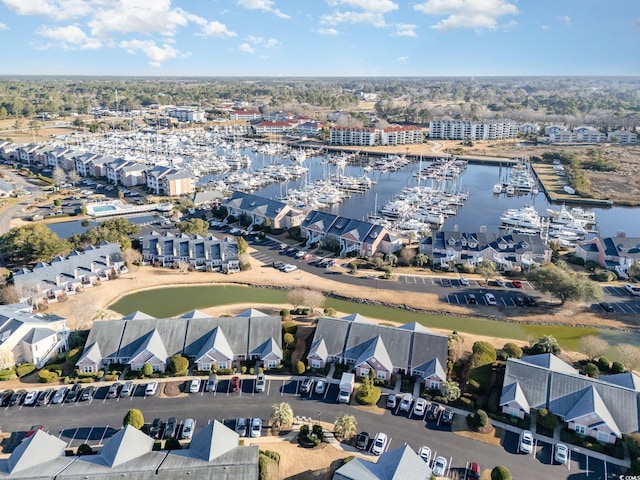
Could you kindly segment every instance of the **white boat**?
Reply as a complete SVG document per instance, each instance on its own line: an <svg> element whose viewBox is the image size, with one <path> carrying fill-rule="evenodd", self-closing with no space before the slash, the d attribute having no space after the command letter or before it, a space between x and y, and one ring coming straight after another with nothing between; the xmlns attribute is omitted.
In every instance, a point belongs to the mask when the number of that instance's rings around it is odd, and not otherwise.
<svg viewBox="0 0 640 480"><path fill-rule="evenodd" d="M493 188L493 193L498 194L502 193L503 191L503 185L501 184L495 184Z"/></svg>
<svg viewBox="0 0 640 480"><path fill-rule="evenodd" d="M534 208L535 207L527 206L520 209L509 209L502 214L500 219L502 224L508 227L528 228L529 229L541 230L543 225L541 217Z"/></svg>

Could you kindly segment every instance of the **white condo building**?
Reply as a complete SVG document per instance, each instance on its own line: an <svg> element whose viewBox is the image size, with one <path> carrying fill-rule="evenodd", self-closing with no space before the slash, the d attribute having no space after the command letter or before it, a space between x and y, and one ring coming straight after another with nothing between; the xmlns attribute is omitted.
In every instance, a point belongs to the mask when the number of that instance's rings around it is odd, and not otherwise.
<svg viewBox="0 0 640 480"><path fill-rule="evenodd" d="M437 120L432 120L429 125L429 138L436 139L461 140L495 140L511 138L515 138L518 133L518 125L513 121L507 120L497 121L474 122L466 120L453 120L439 119Z"/></svg>

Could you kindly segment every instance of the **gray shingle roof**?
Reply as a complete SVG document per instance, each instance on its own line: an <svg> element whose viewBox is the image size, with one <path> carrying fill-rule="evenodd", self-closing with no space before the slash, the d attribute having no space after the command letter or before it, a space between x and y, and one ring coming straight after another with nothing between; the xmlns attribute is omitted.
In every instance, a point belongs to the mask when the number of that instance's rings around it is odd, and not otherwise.
<svg viewBox="0 0 640 480"><path fill-rule="evenodd" d="M136 311L126 316L122 317L122 320L127 320L146 319L151 319L156 318L140 311Z"/></svg>
<svg viewBox="0 0 640 480"><path fill-rule="evenodd" d="M350 359L354 359L356 366L375 358L387 371L392 372L394 366L380 336L376 336L350 349L345 352L345 358Z"/></svg>
<svg viewBox="0 0 640 480"><path fill-rule="evenodd" d="M66 446L65 442L41 430L38 430L28 438L23 440L14 450L11 455L6 461L5 467L7 473L14 474L36 467L41 467L49 462L57 460L64 452Z"/></svg>
<svg viewBox="0 0 640 480"><path fill-rule="evenodd" d="M155 329L143 338L138 347L130 357L135 358L146 352L150 358L154 357L164 362L166 362L169 356L157 329Z"/></svg>
<svg viewBox="0 0 640 480"><path fill-rule="evenodd" d="M119 431L105 442L104 446L99 456L101 462L105 465L112 467L121 465L143 455L152 451L154 442L152 438L133 427L129 425Z"/></svg>
<svg viewBox="0 0 640 480"><path fill-rule="evenodd" d="M552 371L573 374L579 373L578 371L551 353L544 353L542 354L525 356L520 359L524 362L542 367Z"/></svg>
<svg viewBox="0 0 640 480"><path fill-rule="evenodd" d="M437 375L442 381L446 380L446 373L439 359L437 358L433 358L427 362L412 369L412 373L420 374L423 378L427 378L433 375Z"/></svg>
<svg viewBox="0 0 640 480"><path fill-rule="evenodd" d="M316 356L322 360L322 361L326 361L328 358L328 352L325 341L322 337L318 339L313 341L308 355L309 357Z"/></svg>
<svg viewBox="0 0 640 480"><path fill-rule="evenodd" d="M346 348L347 350L369 339L379 335L383 341L392 363L396 368L406 369L409 363L410 346L413 333L412 332L391 327L358 323L352 323L349 333Z"/></svg>
<svg viewBox="0 0 640 480"><path fill-rule="evenodd" d="M205 342L198 353L196 355L196 362L203 358L206 354L212 350L216 350L222 354L227 358L233 360L234 356L234 353L226 339L223 332L220 327L216 327L208 336Z"/></svg>
<svg viewBox="0 0 640 480"><path fill-rule="evenodd" d="M329 355L334 356L339 356L343 354L348 332L351 322L344 320L327 317L320 317L317 322L313 341L323 338Z"/></svg>
<svg viewBox="0 0 640 480"><path fill-rule="evenodd" d="M83 352L76 365L78 365L89 362L94 364L98 364L102 361L103 357L100 351L100 347L97 343L93 343L84 348Z"/></svg>
<svg viewBox="0 0 640 480"><path fill-rule="evenodd" d="M569 422L575 421L585 417L594 415L598 417L619 437L621 437L621 433L606 406L594 386L591 386L580 392L580 396L576 402L564 416L564 421Z"/></svg>
<svg viewBox="0 0 640 480"><path fill-rule="evenodd" d="M233 450L239 446L239 436L237 433L215 419L212 423L208 424L194 435L192 440L188 449L182 450L175 453L182 455L207 461L211 461L216 458Z"/></svg>
<svg viewBox="0 0 640 480"><path fill-rule="evenodd" d="M382 454L376 463L371 462L363 459L354 459L341 467L335 472L333 479L342 480L427 480L431 477L432 471L426 463L413 451L409 445L405 445Z"/></svg>
<svg viewBox="0 0 640 480"><path fill-rule="evenodd" d="M499 403L500 407L508 404L514 402L527 413L530 413L530 406L519 384L515 382L503 388Z"/></svg>
<svg viewBox="0 0 640 480"><path fill-rule="evenodd" d="M617 385L634 390L640 393L640 378L635 373L631 372L627 372L623 373L601 376L598 378L602 381L612 384Z"/></svg>

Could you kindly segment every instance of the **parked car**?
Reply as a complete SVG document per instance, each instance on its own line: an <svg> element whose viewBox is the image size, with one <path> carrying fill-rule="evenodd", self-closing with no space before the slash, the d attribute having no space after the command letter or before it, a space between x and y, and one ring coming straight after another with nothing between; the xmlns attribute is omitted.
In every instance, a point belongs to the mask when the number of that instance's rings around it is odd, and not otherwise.
<svg viewBox="0 0 640 480"><path fill-rule="evenodd" d="M527 307L535 307L537 303L535 298L530 296L526 296L528 297L525 297L525 303Z"/></svg>
<svg viewBox="0 0 640 480"><path fill-rule="evenodd" d="M254 438L259 437L261 436L262 424L262 422L260 418L253 418L251 422L250 436Z"/></svg>
<svg viewBox="0 0 640 480"><path fill-rule="evenodd" d="M566 464L568 460L569 450L567 445L561 443L557 443L555 447L555 452L554 457L554 461L562 465Z"/></svg>
<svg viewBox="0 0 640 480"><path fill-rule="evenodd" d="M156 439L160 438L162 427L162 422L160 418L155 418L152 423L149 431L149 435L153 438Z"/></svg>
<svg viewBox="0 0 640 480"><path fill-rule="evenodd" d="M395 409L397 404L397 396L394 394L389 394L387 399L386 406L386 407L391 409Z"/></svg>
<svg viewBox="0 0 640 480"><path fill-rule="evenodd" d="M464 277L460 277L459 281L462 286L469 286L470 284L469 280L468 279Z"/></svg>
<svg viewBox="0 0 640 480"><path fill-rule="evenodd" d="M118 396L121 384L116 382L117 383L114 383L110 386L106 395L106 398L114 398Z"/></svg>
<svg viewBox="0 0 640 480"><path fill-rule="evenodd" d="M240 389L240 377L238 376L233 376L231 380L231 382L230 386L231 392L238 392Z"/></svg>
<svg viewBox="0 0 640 480"><path fill-rule="evenodd" d="M217 385L218 383L217 376L214 374L211 375L210 374L205 385L205 392L215 392L217 389Z"/></svg>
<svg viewBox="0 0 640 480"><path fill-rule="evenodd" d="M443 411L441 419L441 423L446 424L450 424L453 422L454 414L453 410L447 408Z"/></svg>
<svg viewBox="0 0 640 480"><path fill-rule="evenodd" d="M55 390L52 388L47 388L39 393L39 394L36 401L36 406L44 406L50 403L52 399L55 394Z"/></svg>
<svg viewBox="0 0 640 480"><path fill-rule="evenodd" d="M607 302L600 302L599 305L605 312L613 312L614 310L614 309L613 305Z"/></svg>
<svg viewBox="0 0 640 480"><path fill-rule="evenodd" d="M189 393L195 393L199 392L201 384L201 382L200 378L195 378L190 381L189 386Z"/></svg>
<svg viewBox="0 0 640 480"><path fill-rule="evenodd" d="M60 388L59 388L54 395L52 401L53 404L58 404L63 403L67 394L69 390L69 388L65 386L64 386Z"/></svg>
<svg viewBox="0 0 640 480"><path fill-rule="evenodd" d="M247 425L247 419L245 418L238 418L236 421L235 430L238 435L242 437L246 435Z"/></svg>
<svg viewBox="0 0 640 480"><path fill-rule="evenodd" d="M420 398L417 398L414 404L412 414L420 417L424 416L425 410L427 406L427 402L424 398L418 397Z"/></svg>
<svg viewBox="0 0 640 480"><path fill-rule="evenodd" d="M264 392L264 391L266 387L266 378L265 374L262 373L257 375L255 385L255 391L258 393Z"/></svg>
<svg viewBox="0 0 640 480"><path fill-rule="evenodd" d="M362 432L360 433L359 433L356 439L356 448L360 450L366 450L369 442L370 436L368 432Z"/></svg>
<svg viewBox="0 0 640 480"><path fill-rule="evenodd" d="M626 283L628 284L625 284L624 289L630 294L636 296L640 296L640 286L635 285L630 283Z"/></svg>
<svg viewBox="0 0 640 480"><path fill-rule="evenodd" d="M432 471L433 475L437 477L444 476L446 472L447 468L447 460L444 456L439 456L435 459Z"/></svg>
<svg viewBox="0 0 640 480"><path fill-rule="evenodd" d="M311 389L313 385L313 379L309 378L305 378L301 383L299 389L301 394L302 393L310 393Z"/></svg>
<svg viewBox="0 0 640 480"><path fill-rule="evenodd" d="M41 425L32 425L25 433L24 438L28 438L34 435L37 431L42 430L43 430L43 426Z"/></svg>
<svg viewBox="0 0 640 480"><path fill-rule="evenodd" d="M402 397L399 408L401 412L402 411L409 412L411 408L411 406L413 402L413 396L409 393L405 393Z"/></svg>
<svg viewBox="0 0 640 480"><path fill-rule="evenodd" d="M0 393L0 406L5 407L9 405L9 402L14 393L14 391L10 389Z"/></svg>
<svg viewBox="0 0 640 480"><path fill-rule="evenodd" d="M431 453L432 455L431 449L427 446L421 446L417 452L420 457L425 463L429 464L431 459Z"/></svg>
<svg viewBox="0 0 640 480"><path fill-rule="evenodd" d="M318 379L316 382L315 389L315 393L319 395L323 395L325 391L327 383L325 379Z"/></svg>
<svg viewBox="0 0 640 480"><path fill-rule="evenodd" d="M501 278L499 278L495 280L496 285L501 286L499 287L504 287L505 285L505 281Z"/></svg>
<svg viewBox="0 0 640 480"><path fill-rule="evenodd" d="M486 293L485 296L485 300L488 306L489 305L497 305L497 303L496 299L494 295L490 293Z"/></svg>
<svg viewBox="0 0 640 480"><path fill-rule="evenodd" d="M440 416L443 410L443 409L439 404L435 403L431 403L427 409L426 415L427 419L432 420L437 420Z"/></svg>
<svg viewBox="0 0 640 480"><path fill-rule="evenodd" d="M74 384L70 389L66 396L65 403L69 403L77 401L82 388L81 384Z"/></svg>
<svg viewBox="0 0 640 480"><path fill-rule="evenodd" d="M187 418L184 423L183 426L181 434L181 438L184 439L191 439L195 425L195 421L191 418Z"/></svg>
<svg viewBox="0 0 640 480"><path fill-rule="evenodd" d="M468 304L477 304L477 300L475 294L466 294L465 297Z"/></svg>
<svg viewBox="0 0 640 480"><path fill-rule="evenodd" d="M177 421L175 417L169 417L166 424L164 433L164 437L167 438L175 436L176 432Z"/></svg>
<svg viewBox="0 0 640 480"><path fill-rule="evenodd" d="M513 300L516 306L524 306L525 304L525 298L522 296L518 295L513 298Z"/></svg>
<svg viewBox="0 0 640 480"><path fill-rule="evenodd" d="M25 397L23 404L25 406L31 406L35 405L39 392L38 390L31 390L33 391L29 391Z"/></svg>
<svg viewBox="0 0 640 480"><path fill-rule="evenodd" d="M530 455L533 451L533 437L531 432L527 430L523 430L520 434L518 448L518 452L522 452Z"/></svg>
<svg viewBox="0 0 640 480"><path fill-rule="evenodd" d="M513 287L516 288L520 289L523 288L523 283L519 280L513 280L512 283Z"/></svg>
<svg viewBox="0 0 640 480"><path fill-rule="evenodd" d="M158 382L153 381L148 383L145 389L145 396L151 396L156 394L158 386Z"/></svg>
<svg viewBox="0 0 640 480"><path fill-rule="evenodd" d="M387 446L388 438L385 433L380 432L375 435L371 449L371 453L376 455L380 455L385 452Z"/></svg>
<svg viewBox="0 0 640 480"><path fill-rule="evenodd" d="M21 390L16 391L11 397L9 401L9 406L22 405L27 394L27 391L23 389L19 389Z"/></svg>
<svg viewBox="0 0 640 480"><path fill-rule="evenodd" d="M480 478L480 473L481 473L479 464L476 462L471 462L468 467L465 480L479 480Z"/></svg>
<svg viewBox="0 0 640 480"><path fill-rule="evenodd" d="M134 393L135 387L133 381L128 381L126 382L125 382L120 392L120 398L129 397Z"/></svg>
<svg viewBox="0 0 640 480"><path fill-rule="evenodd" d="M87 401L91 399L92 399L95 394L96 388L93 386L90 386L83 388L79 395L79 401Z"/></svg>

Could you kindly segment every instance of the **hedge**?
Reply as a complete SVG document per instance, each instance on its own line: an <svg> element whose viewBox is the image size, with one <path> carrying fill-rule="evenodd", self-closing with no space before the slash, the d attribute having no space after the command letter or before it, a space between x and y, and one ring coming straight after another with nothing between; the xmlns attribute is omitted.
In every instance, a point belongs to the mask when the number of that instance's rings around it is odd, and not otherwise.
<svg viewBox="0 0 640 480"><path fill-rule="evenodd" d="M375 405L379 401L381 394L381 389L377 387L373 387L367 388L363 385L357 389L355 398L357 402L363 405Z"/></svg>
<svg viewBox="0 0 640 480"><path fill-rule="evenodd" d="M14 369L2 369L4 370L0 370L0 381L13 380L17 379L18 377Z"/></svg>
<svg viewBox="0 0 640 480"><path fill-rule="evenodd" d="M32 363L24 363L16 367L16 372L19 378L20 377L21 377L30 373L31 373L36 370L36 366Z"/></svg>
<svg viewBox="0 0 640 480"><path fill-rule="evenodd" d="M40 383L51 383L56 381L59 379L59 375L55 372L43 369L38 372L38 379Z"/></svg>
<svg viewBox="0 0 640 480"><path fill-rule="evenodd" d="M60 364L48 364L50 365L46 365L40 370L44 370L56 373L58 376L62 376L63 372L62 367Z"/></svg>
<svg viewBox="0 0 640 480"><path fill-rule="evenodd" d="M66 361L74 365L76 364L82 354L83 350L83 348L82 347L78 347L67 351L66 354Z"/></svg>

